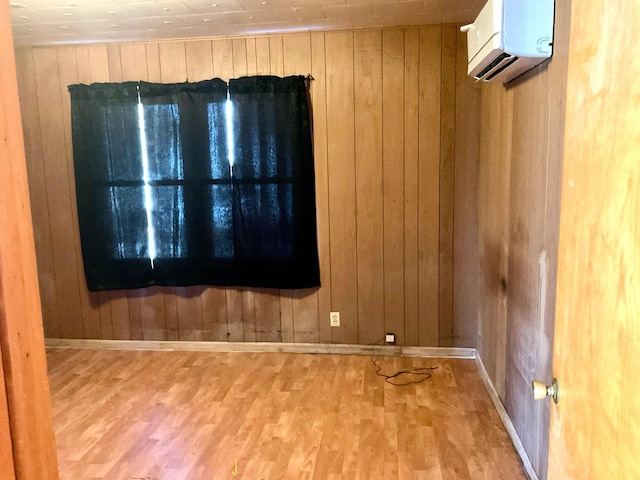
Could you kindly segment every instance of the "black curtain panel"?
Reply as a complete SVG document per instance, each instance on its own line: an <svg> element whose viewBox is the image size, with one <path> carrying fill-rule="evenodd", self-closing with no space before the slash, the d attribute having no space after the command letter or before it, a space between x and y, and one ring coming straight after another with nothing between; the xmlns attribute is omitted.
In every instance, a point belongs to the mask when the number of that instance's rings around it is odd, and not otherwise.
<svg viewBox="0 0 640 480"><path fill-rule="evenodd" d="M301 76L282 78L267 76L238 78L229 82L229 91L233 109L233 205L235 268L238 280L241 284L282 288L298 288L319 286L319 276L316 233L315 189L312 137L306 79Z"/></svg>
<svg viewBox="0 0 640 480"><path fill-rule="evenodd" d="M69 87L71 98L72 129L78 213L84 266L88 288L93 291L115 288L132 288L153 285L152 267L149 255L147 221L144 199L144 181L141 155L140 134L137 111L138 107L137 82L120 84L73 85Z"/></svg>
<svg viewBox="0 0 640 480"><path fill-rule="evenodd" d="M305 288L319 285L312 143L307 86L304 77L247 77L226 83L218 78L197 83L157 84L138 82L70 86L75 170L80 228L87 283L90 290L137 288L153 285L203 285Z"/></svg>
<svg viewBox="0 0 640 480"><path fill-rule="evenodd" d="M202 284L229 285L233 258L231 206L231 174L227 141L226 116L227 84L219 78L207 81L166 85L140 83L140 97L143 107L152 203L151 227L155 241L154 282L159 285L191 285Z"/></svg>

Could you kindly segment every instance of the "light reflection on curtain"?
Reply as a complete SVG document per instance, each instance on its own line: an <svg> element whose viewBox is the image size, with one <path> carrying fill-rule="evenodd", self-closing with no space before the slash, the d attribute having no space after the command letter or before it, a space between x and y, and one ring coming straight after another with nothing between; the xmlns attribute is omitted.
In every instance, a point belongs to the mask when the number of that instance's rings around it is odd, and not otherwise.
<svg viewBox="0 0 640 480"><path fill-rule="evenodd" d="M221 258L215 255L216 245L229 242L225 237L221 238L220 231L225 232L225 226L214 223L209 212L216 209L210 189L218 182L230 183L230 171L226 141L226 125L225 108L227 97L227 84L218 78L197 83L163 84L140 83L140 95L144 113L152 190L154 197L152 219L155 232L157 255L154 261L154 282L161 285L186 285L220 283L228 276L230 259Z"/></svg>
<svg viewBox="0 0 640 480"><path fill-rule="evenodd" d="M151 263L148 257L146 212L144 206L144 187L137 113L137 83L114 84L74 85L69 87L72 100L71 106L78 212L85 272L89 290L104 290L115 284L125 289L153 284Z"/></svg>

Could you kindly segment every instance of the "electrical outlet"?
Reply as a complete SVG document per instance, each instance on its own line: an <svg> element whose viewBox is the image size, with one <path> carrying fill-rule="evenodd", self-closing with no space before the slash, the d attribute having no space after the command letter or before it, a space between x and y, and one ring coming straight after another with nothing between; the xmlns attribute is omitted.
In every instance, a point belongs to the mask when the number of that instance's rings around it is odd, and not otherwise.
<svg viewBox="0 0 640 480"><path fill-rule="evenodd" d="M339 327L340 325L340 313L338 312L330 312L330 326L333 327Z"/></svg>
<svg viewBox="0 0 640 480"><path fill-rule="evenodd" d="M385 337L386 343L389 344L395 344L395 334L391 333L387 333Z"/></svg>

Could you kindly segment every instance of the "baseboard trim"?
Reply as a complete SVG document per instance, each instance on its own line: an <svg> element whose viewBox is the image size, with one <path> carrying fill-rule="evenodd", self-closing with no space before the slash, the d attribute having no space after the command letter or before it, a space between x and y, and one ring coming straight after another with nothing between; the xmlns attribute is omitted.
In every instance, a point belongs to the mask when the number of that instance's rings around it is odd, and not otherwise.
<svg viewBox="0 0 640 480"><path fill-rule="evenodd" d="M512 422L496 390L494 385L487 372L479 353L476 351L475 359L480 375L483 380L490 397L504 425L520 458L526 473L530 480L539 480L537 475Z"/></svg>
<svg viewBox="0 0 640 480"><path fill-rule="evenodd" d="M428 347L373 345L330 344L286 343L260 342L213 342L110 340L74 339L51 339L45 339L45 347L53 348L120 350L184 351L235 352L255 352L325 354L396 356L436 358L450 358L475 359L476 351L472 348L448 347Z"/></svg>

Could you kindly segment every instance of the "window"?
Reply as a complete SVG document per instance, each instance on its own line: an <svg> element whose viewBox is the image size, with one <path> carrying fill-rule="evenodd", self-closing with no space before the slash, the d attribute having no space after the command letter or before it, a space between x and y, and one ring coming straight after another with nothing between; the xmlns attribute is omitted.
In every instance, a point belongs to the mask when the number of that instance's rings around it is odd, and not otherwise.
<svg viewBox="0 0 640 480"><path fill-rule="evenodd" d="M86 278L90 290L136 288L154 285L192 285L197 284L286 288L305 288L319 285L315 214L315 199L310 120L305 78L249 77L230 81L228 85L220 79L184 84L155 84L135 82L70 86L76 185L81 238Z"/></svg>

